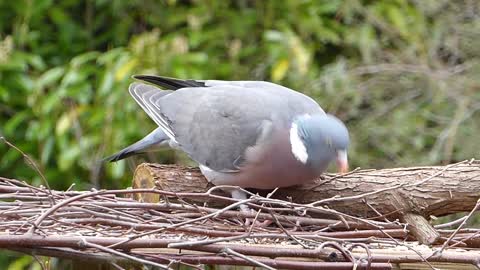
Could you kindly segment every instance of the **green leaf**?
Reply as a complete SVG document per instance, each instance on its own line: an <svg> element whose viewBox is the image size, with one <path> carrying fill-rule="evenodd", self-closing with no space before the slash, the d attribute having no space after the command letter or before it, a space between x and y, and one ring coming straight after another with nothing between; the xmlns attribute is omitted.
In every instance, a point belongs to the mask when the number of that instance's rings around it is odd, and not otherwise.
<svg viewBox="0 0 480 270"><path fill-rule="evenodd" d="M318 9L317 9L320 14L333 14L338 11L338 10L342 3L342 1L336 0L331 0L327 1L319 1L318 4Z"/></svg>
<svg viewBox="0 0 480 270"><path fill-rule="evenodd" d="M29 266L33 261L34 260L33 257L29 256L21 256L21 257L17 259L12 263L8 266L7 270L22 270Z"/></svg>
<svg viewBox="0 0 480 270"><path fill-rule="evenodd" d="M72 114L70 113L64 113L58 120L56 124L56 135L59 136L64 135L67 130L71 127L72 123Z"/></svg>
<svg viewBox="0 0 480 270"><path fill-rule="evenodd" d="M79 157L81 150L80 152L80 147L77 145L69 145L66 147L62 148L58 159L58 166L61 171L66 171L71 168L74 164L75 160Z"/></svg>
<svg viewBox="0 0 480 270"><path fill-rule="evenodd" d="M138 62L137 59L131 59L120 67L115 73L115 80L118 81L125 79L132 71L136 66Z"/></svg>
<svg viewBox="0 0 480 270"><path fill-rule="evenodd" d="M389 6L387 9L387 13L389 18L392 23L404 37L408 35L408 28L406 20L406 15L402 13L400 9L394 6Z"/></svg>
<svg viewBox="0 0 480 270"><path fill-rule="evenodd" d="M93 51L92 52L88 52L83 54L81 54L73 58L70 63L73 68L78 68L88 62L94 60L99 56L99 52Z"/></svg>
<svg viewBox="0 0 480 270"><path fill-rule="evenodd" d="M27 67L28 63L26 58L24 54L17 51L15 51L8 57L8 61L0 61L0 71L2 70L19 71L23 71L27 70Z"/></svg>
<svg viewBox="0 0 480 270"><path fill-rule="evenodd" d="M289 61L286 59L281 59L273 66L271 74L272 80L276 82L280 81L284 78L289 67Z"/></svg>
<svg viewBox="0 0 480 270"><path fill-rule="evenodd" d="M11 118L8 120L4 126L4 129L5 135L10 136L14 136L15 132L20 124L25 123L25 121L29 116L27 111L23 111L16 114Z"/></svg>
<svg viewBox="0 0 480 270"><path fill-rule="evenodd" d="M74 68L70 68L66 73L61 82L61 85L64 86L68 86L79 82L82 81L83 77L84 77L81 70Z"/></svg>
<svg viewBox="0 0 480 270"><path fill-rule="evenodd" d="M119 58L125 51L123 48L115 48L104 53L98 57L97 62L100 64L104 65L106 64L115 62L115 60Z"/></svg>
<svg viewBox="0 0 480 270"><path fill-rule="evenodd" d="M110 170L111 174L114 179L118 179L122 177L125 172L125 160L120 160L122 161L116 162L110 166Z"/></svg>
<svg viewBox="0 0 480 270"><path fill-rule="evenodd" d="M9 100L9 92L7 88L1 85L0 86L0 101L4 102L5 105Z"/></svg>
<svg viewBox="0 0 480 270"><path fill-rule="evenodd" d="M108 71L104 72L101 78L100 83L98 90L98 92L100 96L104 96L112 90L114 82L114 76L112 72L111 72Z"/></svg>
<svg viewBox="0 0 480 270"><path fill-rule="evenodd" d="M283 41L285 40L285 36L283 32L273 30L269 30L265 32L264 37L267 41L275 41L273 42Z"/></svg>
<svg viewBox="0 0 480 270"><path fill-rule="evenodd" d="M27 58L28 63L37 70L44 70L46 67L46 65L42 58L39 55L29 54Z"/></svg>
<svg viewBox="0 0 480 270"><path fill-rule="evenodd" d="M61 99L61 95L60 97L61 91L54 91L56 92L51 92L47 97L42 103L40 109L41 113L45 115L50 113L58 106L62 106Z"/></svg>
<svg viewBox="0 0 480 270"><path fill-rule="evenodd" d="M43 146L42 149L40 159L41 163L45 165L46 164L47 164L52 154L54 148L55 142L55 140L53 136L52 136L48 138L47 139L47 140Z"/></svg>
<svg viewBox="0 0 480 270"><path fill-rule="evenodd" d="M42 74L37 80L36 83L37 88L41 89L47 86L49 86L53 85L53 83L57 82L63 75L65 71L65 68L61 67L55 67L51 69Z"/></svg>

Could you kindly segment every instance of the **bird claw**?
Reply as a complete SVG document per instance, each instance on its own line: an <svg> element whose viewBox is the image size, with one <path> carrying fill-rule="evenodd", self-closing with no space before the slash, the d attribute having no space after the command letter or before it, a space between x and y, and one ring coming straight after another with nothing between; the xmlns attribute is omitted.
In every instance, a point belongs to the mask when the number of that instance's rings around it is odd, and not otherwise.
<svg viewBox="0 0 480 270"><path fill-rule="evenodd" d="M245 226L250 226L263 228L267 227L271 224L274 222L271 220L265 220L262 222L259 221L251 218L247 218L245 221Z"/></svg>
<svg viewBox="0 0 480 270"><path fill-rule="evenodd" d="M246 218L244 224L246 226L250 226L264 228L269 226L274 221L270 220L265 220L261 222L259 221L255 218ZM256 214L256 211L247 207L241 207L241 212L245 214Z"/></svg>

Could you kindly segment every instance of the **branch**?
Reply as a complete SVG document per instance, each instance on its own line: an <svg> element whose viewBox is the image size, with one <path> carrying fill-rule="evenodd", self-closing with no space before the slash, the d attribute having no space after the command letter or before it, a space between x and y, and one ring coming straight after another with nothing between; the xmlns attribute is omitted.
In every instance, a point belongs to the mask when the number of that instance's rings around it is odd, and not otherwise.
<svg viewBox="0 0 480 270"><path fill-rule="evenodd" d="M135 188L121 190L59 191L30 185L24 182L0 177L0 248L30 253L34 256L45 255L109 263L121 270L126 259L134 264L147 264L174 269L177 265L220 264L255 266L264 265L272 268L295 269L391 269L401 263L410 263L415 268L428 267L432 270L441 263L442 269L459 269L463 264L479 265L480 229L468 227L467 221L477 208L473 204L467 216L457 221L438 225L436 230L425 219L437 209L467 209L471 198L478 190L479 161L466 161L442 167L403 168L384 170L357 170L345 175L328 175L312 184L296 188L275 190L272 197L254 193L247 200L238 200L222 194L220 188L210 186L196 169L145 164L137 169ZM242 222L246 217L260 221L275 219L268 227L247 226ZM143 173L162 172L169 182L155 174L137 178L143 167ZM245 204L256 211L249 213L239 211L238 206ZM418 244L415 240L434 245L429 247ZM467 187L455 181L463 181ZM143 202L134 201L134 196Z"/></svg>
<svg viewBox="0 0 480 270"><path fill-rule="evenodd" d="M410 225L411 232L421 243L432 244L438 240L440 236L430 224L426 218L433 216L441 216L464 211L470 211L476 204L477 200L480 196L480 161L470 160L444 166L402 168L375 170L356 170L344 175L325 175L313 182L300 186L280 189L276 191L272 198L310 206L317 206L334 209L344 214L364 217L398 219ZM134 188L156 188L177 194L188 193L201 193L206 192L213 187L203 176L198 169L170 165L144 164L137 167L134 177ZM159 195L147 195L139 194L136 199L147 202L155 202L159 201ZM213 206L224 206L226 201L210 200L209 204ZM313 214L319 210L305 209ZM331 217L328 212L324 212L322 216ZM256 189L254 192L265 193ZM363 199L363 203L358 202Z"/></svg>
<svg viewBox="0 0 480 270"><path fill-rule="evenodd" d="M300 186L278 189L272 198L292 201L301 204L324 205L346 214L374 217L379 215L365 203L359 203L360 199L365 198L371 206L379 212L392 218L399 216L403 213L410 212L419 214L425 217L434 216L442 216L454 213L469 211L476 205L477 200L480 196L480 161L474 160L444 166L418 167L372 170L358 170L345 175L326 174L311 183ZM174 165L164 165L144 163L137 167L134 177L134 188L152 188L156 186L162 190L174 193L203 193L214 187L203 176L197 168L185 167ZM158 201L159 195L149 195L137 194L136 198L141 201L152 202ZM211 201L209 205L225 205L226 202ZM217 190L216 194L221 194L221 190Z"/></svg>

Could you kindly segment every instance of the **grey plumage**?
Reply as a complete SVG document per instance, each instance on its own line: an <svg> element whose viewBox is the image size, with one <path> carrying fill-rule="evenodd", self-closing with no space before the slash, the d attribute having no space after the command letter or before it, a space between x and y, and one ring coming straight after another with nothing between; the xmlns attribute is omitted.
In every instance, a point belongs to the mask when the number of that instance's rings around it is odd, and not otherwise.
<svg viewBox="0 0 480 270"><path fill-rule="evenodd" d="M137 154L149 152L153 152L166 146L166 144L168 141L168 136L164 133L160 127L159 127L140 140L133 144L125 148L114 154L103 159L105 161L115 162Z"/></svg>
<svg viewBox="0 0 480 270"><path fill-rule="evenodd" d="M305 113L323 113L319 106L310 98L288 89L264 82L242 82L244 87L225 83L216 83L210 87L180 88L170 95L154 94L163 92L156 89L147 88L142 84L135 84L130 87L130 91L139 104L147 104L148 111L157 112L148 115L171 136L190 157L199 163L217 171L236 171L244 159L245 150L254 145L262 132L266 122L272 121L277 123L277 128L287 128L294 116Z"/></svg>
<svg viewBox="0 0 480 270"><path fill-rule="evenodd" d="M132 83L129 89L132 96L142 108L159 127L153 134L112 156L109 160L116 161L130 154L142 151L141 147L163 143L182 150L198 163L206 177L215 184L230 184L245 187L270 188L299 184L313 178L325 169L328 164L340 150L346 152L348 145L348 131L338 119L327 116L317 103L307 96L282 86L267 82L249 81L182 80L148 75L134 77L170 90L161 90L157 87L141 83ZM303 136L299 145L316 147L305 152L304 160L293 152L292 129L297 122L300 126L298 134ZM333 128L333 137L338 135L347 140L345 144L336 143L322 127L309 128L317 124ZM310 137L310 133L325 135L321 139ZM304 116L313 120L299 121ZM317 155L315 151L321 151L324 155ZM329 145L328 140L334 143Z"/></svg>

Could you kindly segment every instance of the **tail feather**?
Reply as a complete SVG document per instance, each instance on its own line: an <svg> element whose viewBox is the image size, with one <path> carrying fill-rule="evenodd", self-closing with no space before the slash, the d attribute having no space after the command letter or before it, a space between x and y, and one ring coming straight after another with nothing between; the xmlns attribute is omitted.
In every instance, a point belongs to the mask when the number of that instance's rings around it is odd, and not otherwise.
<svg viewBox="0 0 480 270"><path fill-rule="evenodd" d="M134 155L142 153L143 152L139 149L137 149L133 146L135 145L131 145L110 156L104 158L103 161L106 162L115 162L126 158Z"/></svg>
<svg viewBox="0 0 480 270"><path fill-rule="evenodd" d="M167 135L160 129L162 128L157 128L145 137L133 144L125 148L114 154L103 159L104 162L115 162L137 154L153 151L155 151L162 147L169 139Z"/></svg>
<svg viewBox="0 0 480 270"><path fill-rule="evenodd" d="M187 87L205 87L205 83L200 81L192 80L184 80L166 77L157 76L153 75L134 75L133 78L154 84L167 89L174 90Z"/></svg>

